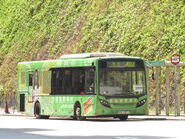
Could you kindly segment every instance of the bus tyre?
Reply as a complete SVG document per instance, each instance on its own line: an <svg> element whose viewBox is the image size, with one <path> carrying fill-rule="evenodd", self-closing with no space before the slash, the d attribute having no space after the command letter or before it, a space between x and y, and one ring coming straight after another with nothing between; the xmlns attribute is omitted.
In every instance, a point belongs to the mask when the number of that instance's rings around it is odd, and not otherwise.
<svg viewBox="0 0 185 139"><path fill-rule="evenodd" d="M41 110L40 105L38 102L35 104L35 112L34 112L36 119L41 119L40 110L41 112L40 108Z"/></svg>
<svg viewBox="0 0 185 139"><path fill-rule="evenodd" d="M122 121L124 121L128 119L128 115L124 115L117 117Z"/></svg>
<svg viewBox="0 0 185 139"><path fill-rule="evenodd" d="M36 119L48 119L50 117L47 115L40 115L41 111L40 103L37 102L35 105L35 115Z"/></svg>
<svg viewBox="0 0 185 139"><path fill-rule="evenodd" d="M75 107L74 119L79 120L85 120L85 117L81 116L81 108L79 104L78 103Z"/></svg>

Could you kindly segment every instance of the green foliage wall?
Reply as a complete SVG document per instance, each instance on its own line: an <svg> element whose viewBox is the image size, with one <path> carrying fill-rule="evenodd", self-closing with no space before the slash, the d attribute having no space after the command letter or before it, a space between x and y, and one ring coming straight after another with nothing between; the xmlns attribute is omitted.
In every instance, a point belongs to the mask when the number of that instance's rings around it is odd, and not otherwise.
<svg viewBox="0 0 185 139"><path fill-rule="evenodd" d="M16 64L21 61L36 60L55 59L66 53L97 52L95 51L121 52L127 55L138 56L142 57L147 60L168 60L173 53L180 53L183 61L185 58L185 2L181 0L119 0L41 0L0 0L0 83L5 87L5 92L10 93L16 91Z"/></svg>

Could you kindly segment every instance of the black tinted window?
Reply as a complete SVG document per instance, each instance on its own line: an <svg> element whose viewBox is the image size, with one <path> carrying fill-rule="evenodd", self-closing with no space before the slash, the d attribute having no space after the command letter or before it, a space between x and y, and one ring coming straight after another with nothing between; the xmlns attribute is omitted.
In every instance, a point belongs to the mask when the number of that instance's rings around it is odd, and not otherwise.
<svg viewBox="0 0 185 139"><path fill-rule="evenodd" d="M33 84L33 75L31 74L29 74L29 86L32 86Z"/></svg>
<svg viewBox="0 0 185 139"><path fill-rule="evenodd" d="M95 81L95 70L92 68L59 68L57 69L51 69L52 71L52 77L51 84L52 94L85 94L94 93Z"/></svg>

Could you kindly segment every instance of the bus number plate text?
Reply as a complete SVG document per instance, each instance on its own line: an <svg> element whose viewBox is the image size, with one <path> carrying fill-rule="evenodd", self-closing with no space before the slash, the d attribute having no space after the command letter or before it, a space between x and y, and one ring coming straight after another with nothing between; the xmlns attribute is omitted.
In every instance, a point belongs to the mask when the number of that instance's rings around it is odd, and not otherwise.
<svg viewBox="0 0 185 139"><path fill-rule="evenodd" d="M129 114L129 111L119 111L118 114Z"/></svg>

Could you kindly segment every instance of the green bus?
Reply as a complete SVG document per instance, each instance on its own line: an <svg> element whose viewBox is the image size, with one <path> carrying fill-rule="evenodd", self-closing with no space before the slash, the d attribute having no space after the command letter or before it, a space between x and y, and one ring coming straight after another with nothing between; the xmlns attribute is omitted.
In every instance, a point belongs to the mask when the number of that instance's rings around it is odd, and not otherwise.
<svg viewBox="0 0 185 139"><path fill-rule="evenodd" d="M126 120L129 115L144 115L147 111L147 94L146 71L145 63L141 58L125 56L119 53L86 53L82 54L74 54L61 56L58 60L50 60L40 61L22 62L17 65L18 75L18 107L20 112L24 112L28 114L34 114L36 118L49 118L49 116L71 116L73 119L82 120L89 117L111 117L118 118L121 120Z"/></svg>

